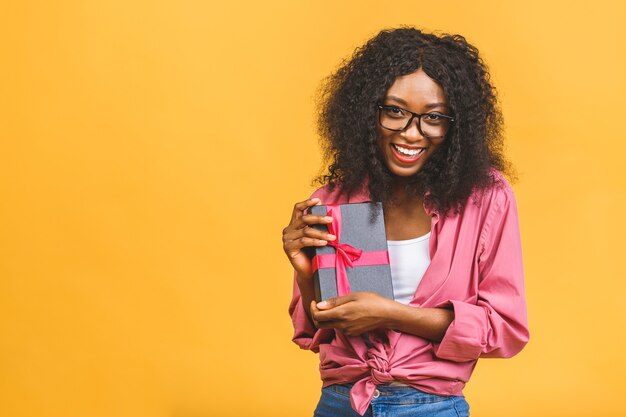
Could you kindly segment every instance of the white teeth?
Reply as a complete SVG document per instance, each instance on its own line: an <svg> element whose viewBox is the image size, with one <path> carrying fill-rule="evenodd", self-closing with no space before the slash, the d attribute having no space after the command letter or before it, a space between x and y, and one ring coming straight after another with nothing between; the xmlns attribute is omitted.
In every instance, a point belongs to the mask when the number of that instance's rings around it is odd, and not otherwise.
<svg viewBox="0 0 626 417"><path fill-rule="evenodd" d="M420 153L424 151L424 148L422 148L415 150L403 148L396 144L393 144L394 148L399 152L405 155L410 156L415 156Z"/></svg>

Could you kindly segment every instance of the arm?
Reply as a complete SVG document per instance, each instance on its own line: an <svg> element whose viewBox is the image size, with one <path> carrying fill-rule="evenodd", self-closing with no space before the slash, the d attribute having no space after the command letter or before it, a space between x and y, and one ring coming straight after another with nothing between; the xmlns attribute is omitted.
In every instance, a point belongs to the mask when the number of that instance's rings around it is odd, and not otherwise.
<svg viewBox="0 0 626 417"><path fill-rule="evenodd" d="M454 319L454 311L449 309L441 308L425 308L413 307L398 303L399 305L395 314L390 317L391 324L389 327L397 331L405 333L413 334L432 341L441 341L447 329Z"/></svg>
<svg viewBox="0 0 626 417"><path fill-rule="evenodd" d="M295 277L294 275L293 296L289 308L289 312L293 324L294 332L292 340L302 349L311 350L318 353L320 343L329 341L333 335L333 331L325 329L323 331L316 328L311 319L309 310L303 306L310 304L305 304Z"/></svg>
<svg viewBox="0 0 626 417"><path fill-rule="evenodd" d="M310 306L315 299L315 293L312 276L306 277L302 277L299 273L294 273L294 279L299 291L301 299L301 304L304 306ZM310 309L305 309L308 318L312 321L312 318Z"/></svg>
<svg viewBox="0 0 626 417"><path fill-rule="evenodd" d="M420 308L405 305L370 292L354 292L341 297L337 297L318 303L311 303L312 316L318 328L323 329L337 328L349 336L359 335L365 332L380 328L389 329L412 334L434 341L440 341L454 318L454 311L443 308Z"/></svg>
<svg viewBox="0 0 626 417"><path fill-rule="evenodd" d="M523 282L523 273L517 214L514 197L509 189L495 192L495 199L484 204L491 204L487 222L480 238L478 300L475 304L450 299L432 308L419 308L404 305L370 293L355 293L329 300L312 307L312 315L319 328L336 328L349 335L356 335L378 328L388 328L416 335L434 341L435 355L443 359L460 362L476 360L479 356L492 357L510 357L520 351L528 341L528 333Z"/></svg>
<svg viewBox="0 0 626 417"><path fill-rule="evenodd" d="M476 304L455 300L449 300L439 305L454 308L455 317L440 343L435 345L435 353L439 358L460 362L475 360L480 357L511 357L523 349L529 338L524 290L522 256L516 204L512 191L507 188L496 192L492 201L493 206L489 213L480 241L478 263L480 278L478 286L478 300Z"/></svg>
<svg viewBox="0 0 626 417"><path fill-rule="evenodd" d="M320 343L332 337L333 332L329 330L320 331L314 327L309 308L304 308L311 304L315 297L313 282L313 274L311 261L303 250L307 246L325 246L328 240L333 240L337 237L307 226L314 224L325 224L331 222L331 217L305 214L306 210L313 205L320 204L320 198L312 198L295 205L290 223L283 231L283 248L294 269L294 279L293 294L289 309L294 328L293 341L303 349L308 349L317 352Z"/></svg>

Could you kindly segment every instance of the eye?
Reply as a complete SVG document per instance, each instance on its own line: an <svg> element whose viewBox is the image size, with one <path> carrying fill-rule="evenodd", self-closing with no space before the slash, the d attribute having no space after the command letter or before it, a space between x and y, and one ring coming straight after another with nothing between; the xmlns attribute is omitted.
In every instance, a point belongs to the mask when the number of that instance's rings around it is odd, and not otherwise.
<svg viewBox="0 0 626 417"><path fill-rule="evenodd" d="M393 106L384 106L383 108L385 115L386 115L393 118L402 118L406 117L406 114L403 109Z"/></svg>
<svg viewBox="0 0 626 417"><path fill-rule="evenodd" d="M422 116L423 123L424 122L430 125L440 125L449 123L449 121L444 115L437 113L427 113Z"/></svg>

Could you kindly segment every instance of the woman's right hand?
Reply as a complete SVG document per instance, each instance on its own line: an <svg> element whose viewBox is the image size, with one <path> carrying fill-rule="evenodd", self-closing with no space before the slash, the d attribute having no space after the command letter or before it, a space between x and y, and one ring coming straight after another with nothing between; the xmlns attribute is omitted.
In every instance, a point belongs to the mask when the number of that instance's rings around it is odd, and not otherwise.
<svg viewBox="0 0 626 417"><path fill-rule="evenodd" d="M310 279L313 275L311 260L303 250L304 247L311 246L318 247L327 245L328 241L332 241L337 238L333 235L308 226L315 224L328 224L332 222L332 218L324 215L305 214L305 211L310 207L321 204L320 198L312 198L295 204L290 223L283 231L283 248L288 258L297 274L299 279Z"/></svg>

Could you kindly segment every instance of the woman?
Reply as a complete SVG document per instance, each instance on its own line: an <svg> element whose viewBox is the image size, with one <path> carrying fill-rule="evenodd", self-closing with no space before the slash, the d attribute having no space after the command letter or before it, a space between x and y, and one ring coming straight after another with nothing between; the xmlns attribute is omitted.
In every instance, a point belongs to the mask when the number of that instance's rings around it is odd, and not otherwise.
<svg viewBox="0 0 626 417"><path fill-rule="evenodd" d="M294 340L301 348L319 352L323 390L315 416L379 415L408 416L469 416L469 408L462 391L479 357L511 357L520 351L528 341L521 249L515 198L502 174L510 171L502 153L501 119L494 88L490 83L488 72L476 49L461 36L428 34L407 26L393 30L384 30L363 46L327 80L322 96L319 125L330 167L320 181L324 184L310 199L295 204L290 224L283 231L283 247L295 271L293 298L289 309L295 329ZM340 204L368 201L383 201L395 301L365 291L315 303L311 262L304 248L325 245L336 237L309 226L330 223L330 217L307 214L307 208L317 204Z"/></svg>

